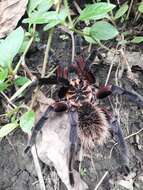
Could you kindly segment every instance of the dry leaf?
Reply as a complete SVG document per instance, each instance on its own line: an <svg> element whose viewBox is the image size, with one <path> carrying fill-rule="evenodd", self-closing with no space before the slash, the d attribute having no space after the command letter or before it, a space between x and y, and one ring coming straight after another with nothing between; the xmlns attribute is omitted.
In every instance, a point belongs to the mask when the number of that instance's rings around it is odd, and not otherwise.
<svg viewBox="0 0 143 190"><path fill-rule="evenodd" d="M133 180L131 179L130 181L122 180L118 181L118 184L124 187L129 190L133 190Z"/></svg>
<svg viewBox="0 0 143 190"><path fill-rule="evenodd" d="M75 181L75 186L71 187L69 180L69 176L68 163L70 142L69 141L69 132L70 126L69 122L68 113L66 112L54 113L56 112L52 112L49 114L49 118L46 122L40 133L37 135L36 144L37 152L39 157L41 161L48 165L50 160L50 162L52 162L57 171L58 174L61 179L66 186L68 190L84 190L88 189L86 183L80 178L80 174L77 171L73 170L73 173ZM42 111L39 107L37 114L37 118L39 118L47 107L47 106L48 105L44 104L41 104L42 108ZM47 101L51 102L51 99L47 99ZM42 99L44 98L45 99L43 96ZM44 105L45 105L45 109L44 106Z"/></svg>
<svg viewBox="0 0 143 190"><path fill-rule="evenodd" d="M0 3L0 38L2 38L4 37L15 28L18 22L25 12L28 1L29 0L1 0Z"/></svg>

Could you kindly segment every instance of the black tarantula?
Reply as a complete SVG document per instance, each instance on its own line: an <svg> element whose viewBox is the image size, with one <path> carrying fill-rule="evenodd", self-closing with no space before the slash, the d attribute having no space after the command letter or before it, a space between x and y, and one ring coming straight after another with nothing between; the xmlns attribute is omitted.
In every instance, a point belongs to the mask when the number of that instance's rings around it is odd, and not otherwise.
<svg viewBox="0 0 143 190"><path fill-rule="evenodd" d="M143 99L140 95L136 94L114 85L109 85L96 89L94 88L95 79L94 75L90 72L90 64L93 60L95 56L95 50L93 52L85 63L83 56L78 56L74 63L70 64L69 68L64 68L59 65L56 71L56 76L52 76L48 78L41 78L38 83L39 85L50 84L57 84L61 86L58 92L58 99L52 105L48 106L46 110L34 127L31 137L25 150L25 154L35 142L36 136L37 134L44 125L46 120L47 120L50 112L61 112L65 111L68 112L70 125L70 133L69 140L70 138L69 165L69 176L70 184L74 187L74 179L72 171L72 166L74 157L76 150L77 138L79 137L81 143L85 149L92 149L95 144L103 144L106 140L110 132L114 137L118 144L126 171L129 172L128 163L129 163L127 146L124 139L122 129L121 129L117 120L113 115L113 114L98 105L97 104L97 99L102 99L107 97L112 94L124 95L131 101L135 103L139 106L143 106Z"/></svg>

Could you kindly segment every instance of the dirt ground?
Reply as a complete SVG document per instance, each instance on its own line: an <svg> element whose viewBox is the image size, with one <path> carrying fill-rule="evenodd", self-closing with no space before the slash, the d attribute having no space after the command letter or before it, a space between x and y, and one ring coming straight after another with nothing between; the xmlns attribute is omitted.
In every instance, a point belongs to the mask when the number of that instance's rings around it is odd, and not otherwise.
<svg viewBox="0 0 143 190"><path fill-rule="evenodd" d="M90 190L94 190L97 184L105 173L107 170L108 174L98 189L103 190L142 190L143 188L143 131L141 131L136 135L132 135L135 133L142 129L143 123L143 119L142 110L132 103L127 101L127 99L123 97L111 97L111 101L113 105L113 108L119 108L121 126L124 132L125 137L131 135L127 140L127 144L129 149L130 169L130 174L125 177L120 170L120 161L118 155L118 151L113 151L111 158L109 156L110 151L114 143L112 139L109 139L107 143L102 147L97 147L95 151L92 154L92 159L87 158L83 160L82 165L81 163L82 170L81 174L83 179L88 185ZM24 155L23 151L27 142L27 136L19 129L18 129L0 142L0 190L39 190L38 178L34 168L31 155ZM138 84L136 84L127 77L127 72L124 71L122 78L118 80L119 85L127 89L133 89L142 95L143 95L143 69L136 67L137 60L135 59L134 67L132 67L134 75L138 80ZM65 186L61 182L52 166L46 166L41 162L41 166L45 181L46 186L48 190L66 190ZM55 35L53 41L52 48L56 53L55 55L63 64L69 62L71 53L70 43L67 43L67 40L63 40L59 38L59 35ZM40 45L35 45L27 55L26 62L32 70L33 68L35 75L41 67L45 43ZM109 63L105 61L101 62L92 64L92 70L96 77L96 83L102 86L106 80L110 65ZM116 78L117 64L115 64L112 69L109 81L109 83L113 83L118 82L114 79ZM100 102L111 110L111 105L108 100ZM53 61L51 55L50 64L52 67ZM42 40L44 42L44 36Z"/></svg>

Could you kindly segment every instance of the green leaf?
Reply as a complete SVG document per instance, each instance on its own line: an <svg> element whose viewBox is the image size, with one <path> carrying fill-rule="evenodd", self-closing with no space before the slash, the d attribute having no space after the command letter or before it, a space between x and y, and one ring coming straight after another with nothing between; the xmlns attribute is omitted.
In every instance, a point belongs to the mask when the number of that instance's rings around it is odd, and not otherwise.
<svg viewBox="0 0 143 190"><path fill-rule="evenodd" d="M0 66L0 82L2 82L7 78L8 74L8 69L6 68L1 68Z"/></svg>
<svg viewBox="0 0 143 190"><path fill-rule="evenodd" d="M52 1L54 0L43 0L38 6L38 8L37 6L38 11L42 12L40 13L48 11L52 6L54 2Z"/></svg>
<svg viewBox="0 0 143 190"><path fill-rule="evenodd" d="M11 132L16 128L18 127L18 124L16 123L10 123L0 128L0 138L2 138L9 134Z"/></svg>
<svg viewBox="0 0 143 190"><path fill-rule="evenodd" d="M7 89L8 85L6 82L1 82L0 80L0 92L2 92Z"/></svg>
<svg viewBox="0 0 143 190"><path fill-rule="evenodd" d="M100 22L96 22L91 28L90 33L91 37L95 40L107 40L112 39L116 36L118 35L118 31L114 26L107 22L103 21L98 21Z"/></svg>
<svg viewBox="0 0 143 190"><path fill-rule="evenodd" d="M60 23L59 21L54 20L52 21L44 27L44 31L46 31L54 27Z"/></svg>
<svg viewBox="0 0 143 190"><path fill-rule="evenodd" d="M19 86L23 86L26 82L31 81L26 77L21 76L19 77L15 80L16 85Z"/></svg>
<svg viewBox="0 0 143 190"><path fill-rule="evenodd" d="M37 1L33 0L30 0L28 6L28 15L30 16L32 12L36 9L41 12L41 13L46 11L49 10L54 3L53 0L35 0Z"/></svg>
<svg viewBox="0 0 143 190"><path fill-rule="evenodd" d="M126 3L122 5L117 11L114 18L117 19L121 17L127 12L128 8L128 4Z"/></svg>
<svg viewBox="0 0 143 190"><path fill-rule="evenodd" d="M66 9L62 9L64 10L61 10L59 14L58 14L56 19L50 20L48 24L44 27L44 31L48 30L61 23L61 24L64 23L65 20L67 16L67 12Z"/></svg>
<svg viewBox="0 0 143 190"><path fill-rule="evenodd" d="M7 38L0 43L0 65L3 67L10 67L12 63L13 59L16 55L18 53L23 41L24 37L24 30L20 27L19 27L8 35Z"/></svg>
<svg viewBox="0 0 143 190"><path fill-rule="evenodd" d="M86 41L90 43L97 44L97 42L91 37L87 35L91 35L90 34L91 27L86 27L83 29L84 35L85 33L84 37Z"/></svg>
<svg viewBox="0 0 143 190"><path fill-rule="evenodd" d="M28 19L24 19L23 23L24 21L24 23L39 24L44 24L49 23L47 24L55 25L52 23L60 23L64 22L66 17L67 17L67 13L66 9L62 9L58 14L56 11L50 11L42 13L38 11L33 12L29 18Z"/></svg>
<svg viewBox="0 0 143 190"><path fill-rule="evenodd" d="M36 7L44 0L35 0L37 1L33 0L30 0L28 4L28 14L29 16L32 12L33 11L37 8Z"/></svg>
<svg viewBox="0 0 143 190"><path fill-rule="evenodd" d="M42 13L38 11L35 11L35 12L31 14L31 15L28 19L24 19L23 22L24 23L38 24L42 24L47 23L52 20L56 20L58 17L58 13L55 11L51 11L40 14Z"/></svg>
<svg viewBox="0 0 143 190"><path fill-rule="evenodd" d="M35 112L31 111L29 111L25 113L24 114L20 119L20 126L22 130L26 133L30 133L33 126L34 126L35 118Z"/></svg>
<svg viewBox="0 0 143 190"><path fill-rule="evenodd" d="M141 2L138 8L138 11L142 13L143 13L143 2Z"/></svg>
<svg viewBox="0 0 143 190"><path fill-rule="evenodd" d="M103 18L104 18L108 15L106 14L111 11L111 10L116 6L110 3L100 2L102 3L97 3L88 5L85 9L81 11L79 18L79 20L85 21L90 20L97 20Z"/></svg>
<svg viewBox="0 0 143 190"><path fill-rule="evenodd" d="M136 43L137 44L143 42L143 36L135 36L131 41L132 43Z"/></svg>

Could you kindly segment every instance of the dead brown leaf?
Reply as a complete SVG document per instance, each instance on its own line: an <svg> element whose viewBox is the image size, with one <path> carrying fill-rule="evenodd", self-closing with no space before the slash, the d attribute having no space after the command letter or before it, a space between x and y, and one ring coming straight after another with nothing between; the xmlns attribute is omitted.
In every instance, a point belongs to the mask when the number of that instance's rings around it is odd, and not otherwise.
<svg viewBox="0 0 143 190"><path fill-rule="evenodd" d="M75 181L75 186L71 187L69 180L68 159L69 161L69 149L70 145L69 138L70 126L69 122L68 113L66 112L62 112L58 113L54 112L50 112L48 120L45 123L44 127L41 129L41 133L38 133L36 140L36 147L38 155L41 161L48 165L51 161L52 162L57 171L58 174L61 179L66 186L68 190L84 190L88 189L87 185L81 178L79 173L75 170L73 170L73 173ZM46 98L42 92L39 92L37 97L37 101L40 105L37 111L37 116L36 120L38 120L42 115L45 110L50 104L54 102L55 101L49 98Z"/></svg>
<svg viewBox="0 0 143 190"><path fill-rule="evenodd" d="M0 38L2 38L4 37L15 28L18 22L25 12L28 1L29 0L1 0L0 3Z"/></svg>

